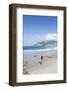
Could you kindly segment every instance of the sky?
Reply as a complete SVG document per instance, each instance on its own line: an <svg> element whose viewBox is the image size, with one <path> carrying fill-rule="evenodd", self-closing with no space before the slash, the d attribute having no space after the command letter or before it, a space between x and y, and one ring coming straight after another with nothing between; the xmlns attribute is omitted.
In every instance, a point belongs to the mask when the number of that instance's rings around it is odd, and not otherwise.
<svg viewBox="0 0 68 90"><path fill-rule="evenodd" d="M28 15L24 15L23 17L24 29L23 27L24 31L24 46L29 46L34 44L40 41L52 40L56 40L57 32L57 16L38 16Z"/></svg>

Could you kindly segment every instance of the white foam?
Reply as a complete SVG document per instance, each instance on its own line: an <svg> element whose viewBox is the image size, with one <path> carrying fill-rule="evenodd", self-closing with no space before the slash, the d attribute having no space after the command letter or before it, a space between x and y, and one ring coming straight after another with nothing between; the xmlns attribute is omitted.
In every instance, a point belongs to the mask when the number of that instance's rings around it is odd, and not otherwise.
<svg viewBox="0 0 68 90"><path fill-rule="evenodd" d="M43 51L47 51L56 50L58 48L54 47L52 48L45 49L41 49L31 50L24 50L24 52L36 52Z"/></svg>

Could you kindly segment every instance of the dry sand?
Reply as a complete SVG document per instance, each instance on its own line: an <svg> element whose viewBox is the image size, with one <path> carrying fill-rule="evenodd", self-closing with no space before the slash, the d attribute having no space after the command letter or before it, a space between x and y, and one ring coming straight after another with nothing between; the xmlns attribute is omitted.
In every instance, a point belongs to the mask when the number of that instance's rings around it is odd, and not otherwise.
<svg viewBox="0 0 68 90"><path fill-rule="evenodd" d="M31 54L27 55L24 55L24 67L23 68L24 74L27 74L25 75L30 74L30 75L33 74L50 74L48 73L52 74L50 73L54 74L52 73L57 73L57 50L52 50L50 51L43 51ZM41 65L39 62L41 61L41 56L43 56L43 60Z"/></svg>

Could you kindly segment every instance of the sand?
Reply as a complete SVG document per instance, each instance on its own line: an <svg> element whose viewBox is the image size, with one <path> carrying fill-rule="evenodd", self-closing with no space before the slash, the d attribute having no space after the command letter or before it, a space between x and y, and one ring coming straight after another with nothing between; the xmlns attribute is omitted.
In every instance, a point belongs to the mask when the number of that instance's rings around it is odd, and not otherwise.
<svg viewBox="0 0 68 90"><path fill-rule="evenodd" d="M30 75L33 74L50 74L48 73L52 74L50 73L54 74L52 73L57 73L57 50L52 50L48 51L44 51L32 52L27 53L29 54L24 54L24 63L23 70L25 75L30 74ZM42 64L40 64L41 60L41 56L43 56Z"/></svg>

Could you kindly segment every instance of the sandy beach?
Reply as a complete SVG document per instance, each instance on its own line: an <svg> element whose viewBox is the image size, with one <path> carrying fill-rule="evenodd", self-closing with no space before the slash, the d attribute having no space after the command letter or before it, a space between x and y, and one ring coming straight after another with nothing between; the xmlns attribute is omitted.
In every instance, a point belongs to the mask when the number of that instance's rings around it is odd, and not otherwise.
<svg viewBox="0 0 68 90"><path fill-rule="evenodd" d="M24 56L23 65L23 74L27 75L30 74L28 75L35 74L50 74L48 73L52 74L50 73L54 74L52 73L57 73L57 50L48 50L50 51L43 50L45 51L41 50L43 51L36 51L30 52L32 51L26 52L24 52ZM43 56L42 64L40 63L41 61L41 56Z"/></svg>

